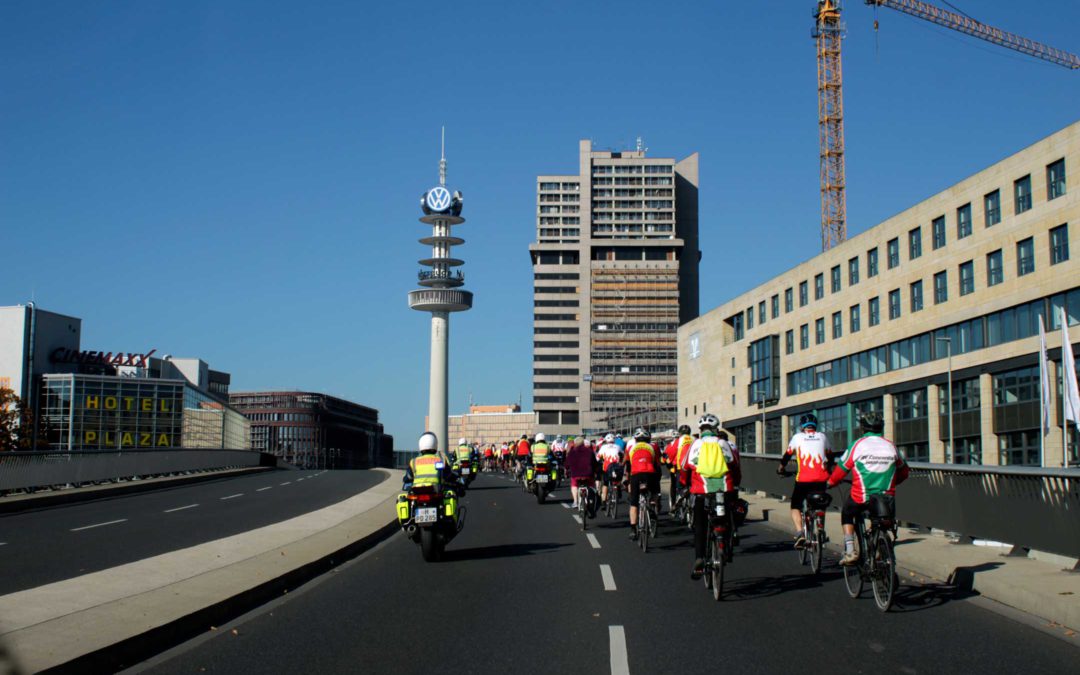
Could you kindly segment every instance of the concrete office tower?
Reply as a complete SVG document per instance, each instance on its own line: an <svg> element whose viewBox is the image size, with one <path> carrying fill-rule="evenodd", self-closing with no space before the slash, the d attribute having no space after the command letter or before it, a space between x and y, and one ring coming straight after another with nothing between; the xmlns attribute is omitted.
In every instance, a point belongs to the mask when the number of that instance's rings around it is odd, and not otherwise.
<svg viewBox="0 0 1080 675"><path fill-rule="evenodd" d="M599 433L610 429L627 432L638 426L664 430L675 423L677 376L676 338L679 325L698 317L698 154L680 160L647 157L640 143L635 151L594 151L590 140L579 143L579 173L575 175L544 175L537 178L537 242L530 245L534 274L533 396L538 430L547 433Z"/></svg>
<svg viewBox="0 0 1080 675"><path fill-rule="evenodd" d="M440 450L446 452L449 448L447 435L448 363L449 317L451 312L466 311L472 307L472 292L458 289L464 284L464 274L451 269L463 265L464 261L451 256L452 246L464 244L464 240L451 234L451 226L463 224L465 220L461 218L462 196L458 191L451 192L446 186L446 162L444 150L439 167L439 185L421 195L421 205L424 215L419 221L432 227L431 236L420 239L420 243L431 247L431 257L419 260L420 264L431 269L418 272L419 284L426 288L409 292L409 305L411 309L431 313L431 352L429 408L430 430L437 434Z"/></svg>

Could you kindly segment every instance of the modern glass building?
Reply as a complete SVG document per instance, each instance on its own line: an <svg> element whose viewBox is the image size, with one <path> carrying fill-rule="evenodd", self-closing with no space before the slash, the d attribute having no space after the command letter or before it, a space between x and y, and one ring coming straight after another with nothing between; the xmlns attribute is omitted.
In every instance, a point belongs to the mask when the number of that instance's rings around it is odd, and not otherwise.
<svg viewBox="0 0 1080 675"><path fill-rule="evenodd" d="M1062 443L1062 347L1076 351L1080 321L1080 192L1069 184L1068 171L1080 167L1079 121L679 327L678 421L693 424L703 412L717 413L745 451L780 452L802 413L814 411L837 447L846 447L860 432L856 424L860 411L874 409L884 413L887 434L911 460L997 465L1058 466L1080 463L1077 434L1070 430L1067 448ZM1044 323L1048 343L1051 432L1040 434L1039 324ZM1060 327L1063 310L1072 331L1071 343L1063 345Z"/></svg>

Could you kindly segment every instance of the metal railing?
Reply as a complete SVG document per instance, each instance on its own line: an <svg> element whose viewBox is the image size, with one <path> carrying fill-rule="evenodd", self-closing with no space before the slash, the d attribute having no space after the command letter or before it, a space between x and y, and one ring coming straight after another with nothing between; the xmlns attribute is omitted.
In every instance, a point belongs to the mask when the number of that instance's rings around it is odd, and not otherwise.
<svg viewBox="0 0 1080 675"><path fill-rule="evenodd" d="M167 450L83 451L66 453L46 452L18 452L0 453L0 495L16 491L30 491L58 486L91 484L135 478L144 478L191 472L276 465L276 459L271 455L247 450L187 449Z"/></svg>
<svg viewBox="0 0 1080 675"><path fill-rule="evenodd" d="M911 476L897 490L897 518L903 522L958 533L964 536L1004 542L1025 549L1033 549L1075 558L1080 557L1080 469L1060 469L1029 467L994 467L911 462ZM793 478L779 476L774 472L781 455L741 454L742 488L762 491L774 496L790 496ZM842 486L842 493L846 495L848 487Z"/></svg>

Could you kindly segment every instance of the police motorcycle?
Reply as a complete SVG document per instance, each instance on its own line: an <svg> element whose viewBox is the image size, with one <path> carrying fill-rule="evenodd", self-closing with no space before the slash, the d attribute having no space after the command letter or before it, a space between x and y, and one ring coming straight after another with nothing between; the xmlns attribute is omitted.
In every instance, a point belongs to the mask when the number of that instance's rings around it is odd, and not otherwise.
<svg viewBox="0 0 1080 675"><path fill-rule="evenodd" d="M481 470L480 462L476 461L476 452L470 448L470 452L463 458L459 455L455 453L455 460L453 466L453 471L460 476L465 486L468 487L475 479L477 475ZM466 446L465 439L459 439L459 447Z"/></svg>
<svg viewBox="0 0 1080 675"><path fill-rule="evenodd" d="M539 504L543 504L546 498L556 487L560 479L559 466L554 460L531 462L527 465L525 473L526 488L528 492L534 494Z"/></svg>
<svg viewBox="0 0 1080 675"><path fill-rule="evenodd" d="M464 481L450 472L443 480L433 483L413 479L414 483L406 485L403 493L399 494L396 506L398 522L404 534L412 541L420 546L424 561L433 562L440 560L446 546L464 528L466 509L460 500L465 490ZM444 460L436 455L434 468L441 473L447 470ZM420 439L422 448L426 437L435 435L426 434Z"/></svg>

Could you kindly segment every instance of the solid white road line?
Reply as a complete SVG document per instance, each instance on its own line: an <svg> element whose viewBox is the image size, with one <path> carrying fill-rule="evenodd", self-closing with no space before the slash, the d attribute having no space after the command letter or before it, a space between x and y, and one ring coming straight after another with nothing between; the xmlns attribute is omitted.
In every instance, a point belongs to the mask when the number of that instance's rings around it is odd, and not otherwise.
<svg viewBox="0 0 1080 675"><path fill-rule="evenodd" d="M271 489L273 487L271 486L264 486L266 487L259 488L254 491L259 492Z"/></svg>
<svg viewBox="0 0 1080 675"><path fill-rule="evenodd" d="M567 509L571 509L572 507L570 503L564 502L563 501L562 506Z"/></svg>
<svg viewBox="0 0 1080 675"><path fill-rule="evenodd" d="M623 626L609 626L609 636L610 666L612 675L629 675L629 670L625 632Z"/></svg>
<svg viewBox="0 0 1080 675"><path fill-rule="evenodd" d="M601 564L600 569L605 591L617 591L610 565L605 564Z"/></svg>
<svg viewBox="0 0 1080 675"><path fill-rule="evenodd" d="M174 508L165 510L164 513L170 513L174 512L188 509L200 506L197 502L196 504L192 504Z"/></svg>
<svg viewBox="0 0 1080 675"><path fill-rule="evenodd" d="M280 486L285 486L291 484L292 481L288 481L280 484Z"/></svg>
<svg viewBox="0 0 1080 675"><path fill-rule="evenodd" d="M600 549L601 546L597 539L595 535L591 533L587 533L586 536L590 544L593 549Z"/></svg>
<svg viewBox="0 0 1080 675"><path fill-rule="evenodd" d="M124 522L128 521L126 519L119 519L80 527L76 528L73 528L69 531L73 532L85 530Z"/></svg>
<svg viewBox="0 0 1080 675"><path fill-rule="evenodd" d="M582 524L582 520L580 515L576 514L575 513L572 517L579 525Z"/></svg>
<svg viewBox="0 0 1080 675"><path fill-rule="evenodd" d="M220 498L222 500L227 500L243 496L243 493L239 493L231 495Z"/></svg>

